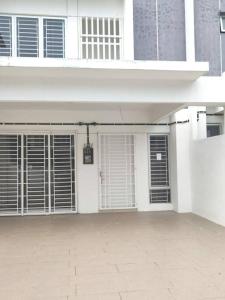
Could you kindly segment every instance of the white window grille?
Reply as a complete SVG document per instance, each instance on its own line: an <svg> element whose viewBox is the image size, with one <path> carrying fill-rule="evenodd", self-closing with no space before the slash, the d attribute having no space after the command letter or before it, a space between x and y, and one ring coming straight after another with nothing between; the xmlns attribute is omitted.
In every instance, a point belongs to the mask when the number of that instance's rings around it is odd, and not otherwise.
<svg viewBox="0 0 225 300"><path fill-rule="evenodd" d="M75 174L74 139L74 135L52 135L50 138L51 155L51 210L53 212L76 211L75 192Z"/></svg>
<svg viewBox="0 0 225 300"><path fill-rule="evenodd" d="M150 162L150 203L170 203L170 195L169 172L168 148L168 135L150 135L149 140L150 152L149 150L150 156L149 160Z"/></svg>
<svg viewBox="0 0 225 300"><path fill-rule="evenodd" d="M81 17L81 35L80 42L81 46L80 49L82 59L117 60L121 59L122 53L122 24L121 19L117 18L108 18L86 17Z"/></svg>
<svg viewBox="0 0 225 300"><path fill-rule="evenodd" d="M49 209L48 198L48 135L25 135L24 138L24 214L35 213L47 213Z"/></svg>
<svg viewBox="0 0 225 300"><path fill-rule="evenodd" d="M21 135L0 135L0 214L21 214L21 171L20 173L21 167Z"/></svg>
<svg viewBox="0 0 225 300"><path fill-rule="evenodd" d="M39 22L38 18L18 17L17 20L17 56L20 57L38 57L39 55Z"/></svg>
<svg viewBox="0 0 225 300"><path fill-rule="evenodd" d="M75 213L77 208L76 202L75 185L76 180L75 175L75 138L73 134L62 135L64 134L51 135L47 134L25 135L0 135L0 215L20 215L60 213Z"/></svg>
<svg viewBox="0 0 225 300"><path fill-rule="evenodd" d="M44 33L43 31L44 39L44 57L63 58L65 54L64 55L65 49L65 21L61 19L44 19L43 21L43 25Z"/></svg>
<svg viewBox="0 0 225 300"><path fill-rule="evenodd" d="M11 56L12 54L12 18L10 17L4 16L0 16L0 56Z"/></svg>

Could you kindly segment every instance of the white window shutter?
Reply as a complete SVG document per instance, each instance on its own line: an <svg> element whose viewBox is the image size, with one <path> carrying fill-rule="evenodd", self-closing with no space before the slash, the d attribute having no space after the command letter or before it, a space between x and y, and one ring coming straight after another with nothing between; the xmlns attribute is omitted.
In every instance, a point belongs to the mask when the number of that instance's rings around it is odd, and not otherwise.
<svg viewBox="0 0 225 300"><path fill-rule="evenodd" d="M38 18L18 17L17 20L17 56L22 57L38 57L39 55L39 22Z"/></svg>
<svg viewBox="0 0 225 300"><path fill-rule="evenodd" d="M44 57L60 58L64 58L65 54L65 21L61 19L44 19L43 22L43 26L44 46Z"/></svg>
<svg viewBox="0 0 225 300"><path fill-rule="evenodd" d="M0 56L11 56L12 54L12 18L10 17L4 16L0 16Z"/></svg>

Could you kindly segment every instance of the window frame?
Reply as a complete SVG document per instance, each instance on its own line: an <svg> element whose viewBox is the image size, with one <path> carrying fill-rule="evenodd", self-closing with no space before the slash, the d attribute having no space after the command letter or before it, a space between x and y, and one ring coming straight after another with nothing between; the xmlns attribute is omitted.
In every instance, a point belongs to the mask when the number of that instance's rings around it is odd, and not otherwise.
<svg viewBox="0 0 225 300"><path fill-rule="evenodd" d="M42 16L38 15L33 15L25 14L27 15L19 14L12 14L14 15L8 14L0 14L0 16L6 17L10 17L12 22L12 30L11 35L12 45L11 56L7 56L9 57L20 58L28 58L35 59L39 58L52 59L65 59L67 50L66 48L67 46L67 38L66 40L67 34L67 17L57 16L50 16L46 15ZM17 18L33 18L38 19L38 56L36 57L19 57L17 54L18 43L17 42ZM43 23L44 19L50 19L63 20L64 22L64 39L63 43L64 49L64 54L62 58L58 58L46 57L44 55L44 27Z"/></svg>

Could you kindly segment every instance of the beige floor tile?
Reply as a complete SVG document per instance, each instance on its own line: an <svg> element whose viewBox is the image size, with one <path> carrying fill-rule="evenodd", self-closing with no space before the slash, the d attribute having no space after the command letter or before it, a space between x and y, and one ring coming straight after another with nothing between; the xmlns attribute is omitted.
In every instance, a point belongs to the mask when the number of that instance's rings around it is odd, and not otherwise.
<svg viewBox="0 0 225 300"><path fill-rule="evenodd" d="M108 214L38 217L10 218L0 218L0 299L9 300L87 300L131 300L135 299L140 300L207 300L225 299L225 228L191 214L184 214L180 215L173 212L159 212L157 213L120 213Z"/></svg>
<svg viewBox="0 0 225 300"><path fill-rule="evenodd" d="M108 264L79 264L75 266L77 276L86 275L106 274L111 273L117 273L118 271L116 265Z"/></svg>
<svg viewBox="0 0 225 300"><path fill-rule="evenodd" d="M148 291L139 291L127 292L123 292L120 294L122 299L123 300L174 300L173 296L172 295L169 290L163 289L158 289L160 290Z"/></svg>
<svg viewBox="0 0 225 300"><path fill-rule="evenodd" d="M83 295L73 297L71 296L68 297L68 300L121 300L121 298L119 294L117 293L103 293L99 294Z"/></svg>

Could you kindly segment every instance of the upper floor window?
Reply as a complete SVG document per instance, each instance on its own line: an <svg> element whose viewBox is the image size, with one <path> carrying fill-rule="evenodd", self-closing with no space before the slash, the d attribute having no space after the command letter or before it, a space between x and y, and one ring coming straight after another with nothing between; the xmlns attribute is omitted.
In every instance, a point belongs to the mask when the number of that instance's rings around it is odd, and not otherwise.
<svg viewBox="0 0 225 300"><path fill-rule="evenodd" d="M20 57L38 57L39 55L39 22L38 18L18 17L17 20L17 56Z"/></svg>
<svg viewBox="0 0 225 300"><path fill-rule="evenodd" d="M122 49L121 44L121 20L117 18L106 18L86 17L82 17L81 36L81 51L83 59L94 59L119 60L121 57L121 53Z"/></svg>
<svg viewBox="0 0 225 300"><path fill-rule="evenodd" d="M0 56L7 56L30 57L42 57L63 58L65 55L65 20L56 18L30 17L19 17L15 16L11 17L5 16L0 16Z"/></svg>
<svg viewBox="0 0 225 300"><path fill-rule="evenodd" d="M221 32L225 32L225 16L223 16L225 15L221 16Z"/></svg>
<svg viewBox="0 0 225 300"><path fill-rule="evenodd" d="M45 19L43 20L44 32L44 57L64 58L65 46L65 38L64 40L65 32L65 21L61 19Z"/></svg>

